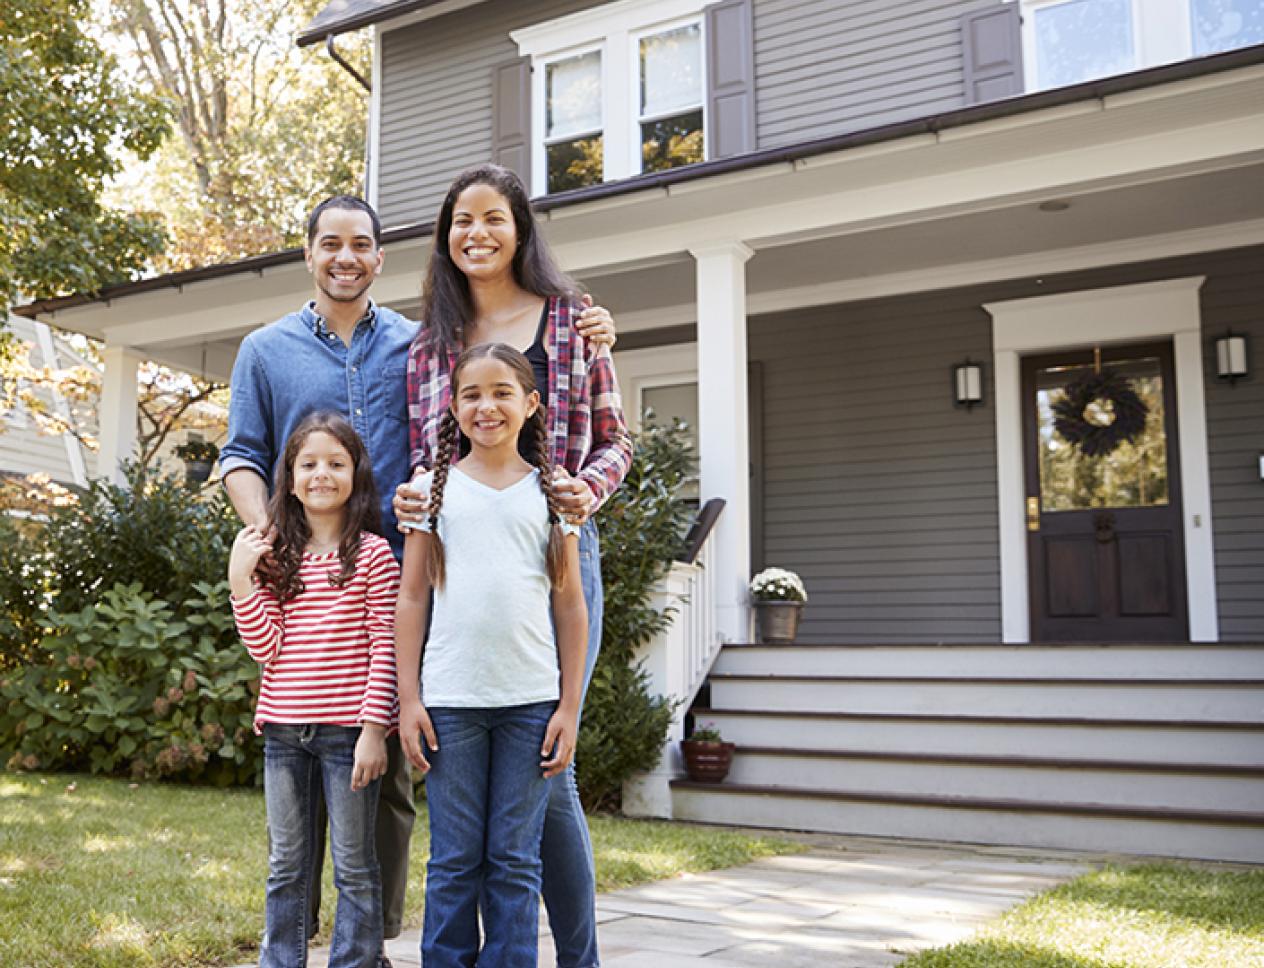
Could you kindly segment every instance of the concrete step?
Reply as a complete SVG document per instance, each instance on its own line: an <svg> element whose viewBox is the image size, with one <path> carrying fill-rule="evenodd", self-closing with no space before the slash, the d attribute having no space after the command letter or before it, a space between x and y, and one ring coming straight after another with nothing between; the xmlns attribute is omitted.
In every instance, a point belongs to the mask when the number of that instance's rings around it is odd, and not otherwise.
<svg viewBox="0 0 1264 968"><path fill-rule="evenodd" d="M676 780L672 785L673 817L704 822L879 836L914 837L945 841L1131 853L1255 863L1264 863L1264 813L1188 811L1142 807L1116 808L1081 802L1044 803L1015 799L990 799L956 796L915 796L868 790L816 791L725 783L708 785Z"/></svg>
<svg viewBox="0 0 1264 968"><path fill-rule="evenodd" d="M1162 645L884 645L880 646L780 645L726 644L713 671L723 674L762 674L770 672L793 676L925 676L955 678L977 678L1200 679L1264 679L1264 645L1184 644Z"/></svg>
<svg viewBox="0 0 1264 968"><path fill-rule="evenodd" d="M984 757L877 754L869 751L819 751L739 746L728 780L740 785L823 790L880 790L900 795L933 796L950 792L954 796L1051 802L1065 800L1122 807L1138 804L1188 810L1223 810L1264 813L1264 761L1251 766L1210 768L1202 764L1131 763L1031 757Z"/></svg>
<svg viewBox="0 0 1264 968"><path fill-rule="evenodd" d="M1187 721L1264 723L1264 680L1201 679L1180 681L1045 678L1035 679L917 677L805 676L713 673L709 678L712 704L729 709L757 708L793 711L959 715L1096 717L1106 719L1152 718Z"/></svg>
<svg viewBox="0 0 1264 968"><path fill-rule="evenodd" d="M714 708L694 708L695 721L714 723L726 738L743 746L773 746L812 750L848 749L900 754L956 754L970 756L1033 756L1102 760L1242 766L1258 765L1264 755L1264 725L1249 723L1235 724L1175 723L1144 719L1126 720L1056 717L998 717L923 715L807 713L760 709L738 710Z"/></svg>

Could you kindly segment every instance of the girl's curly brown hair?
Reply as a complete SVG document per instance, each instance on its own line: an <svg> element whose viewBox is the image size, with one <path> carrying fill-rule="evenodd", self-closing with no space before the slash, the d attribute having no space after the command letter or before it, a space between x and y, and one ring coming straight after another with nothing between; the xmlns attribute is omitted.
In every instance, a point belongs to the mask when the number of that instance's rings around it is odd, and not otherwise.
<svg viewBox="0 0 1264 968"><path fill-rule="evenodd" d="M369 457L364 444L348 420L334 411L317 411L304 418L290 435L276 468L273 491L269 504L269 522L277 530L272 555L275 565L263 576L280 601L284 602L299 596L306 588L299 575L304 552L312 535L303 506L293 492L294 463L307 438L315 432L323 432L334 438L350 454L353 464L352 492L345 507L338 551L340 569L329 573L330 586L341 587L353 576L363 531L381 535L380 510Z"/></svg>

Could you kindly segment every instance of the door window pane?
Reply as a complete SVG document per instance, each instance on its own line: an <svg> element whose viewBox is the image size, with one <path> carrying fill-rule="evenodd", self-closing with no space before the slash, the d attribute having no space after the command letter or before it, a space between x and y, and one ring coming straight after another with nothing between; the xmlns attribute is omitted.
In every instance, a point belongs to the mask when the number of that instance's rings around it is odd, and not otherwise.
<svg viewBox="0 0 1264 968"><path fill-rule="evenodd" d="M1109 454L1091 457L1061 437L1055 429L1053 405L1065 397L1065 386L1094 373L1092 364L1039 369L1036 374L1037 420L1041 508L1043 512L1166 505L1169 500L1164 391L1159 359L1149 358L1106 362L1102 364L1124 375L1148 409L1144 430L1132 442L1123 442ZM1108 409L1089 404L1085 412L1085 419L1101 424L1112 420Z"/></svg>
<svg viewBox="0 0 1264 968"><path fill-rule="evenodd" d="M1264 43L1264 0L1191 0L1191 20L1193 43L1193 53L1198 56Z"/></svg>
<svg viewBox="0 0 1264 968"><path fill-rule="evenodd" d="M1100 77L1127 72L1135 67L1132 15L1132 0L1068 0L1063 3L1035 8L1034 14L1038 88L1044 89L1065 86Z"/></svg>
<svg viewBox="0 0 1264 968"><path fill-rule="evenodd" d="M698 391L696 382L643 388L641 392L641 401L645 414L645 424L651 426L671 426L674 420L680 419L687 427L686 438L690 443L694 454L698 454ZM696 474L685 482L681 496L687 500L696 500L700 491Z"/></svg>

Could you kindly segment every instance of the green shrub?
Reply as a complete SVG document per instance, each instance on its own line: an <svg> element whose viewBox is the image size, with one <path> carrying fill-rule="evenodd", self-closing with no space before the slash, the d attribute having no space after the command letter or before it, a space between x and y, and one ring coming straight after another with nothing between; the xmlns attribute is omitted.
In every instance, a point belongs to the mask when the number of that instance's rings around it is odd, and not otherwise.
<svg viewBox="0 0 1264 968"><path fill-rule="evenodd" d="M682 425L669 427L649 427L637 437L634 461L625 481L601 511L602 572L605 595L602 646L585 706L575 759L581 797L588 808L618 808L624 780L656 766L675 706L671 698L650 696L646 672L633 661L637 649L670 624L672 614L654 609L650 600L655 586L681 551L683 535L693 511L680 497L680 490L693 465L693 456Z"/></svg>
<svg viewBox="0 0 1264 968"><path fill-rule="evenodd" d="M47 571L47 555L44 542L44 525L41 521L11 515L8 507L0 506L0 673L29 662L33 658L50 598L50 583Z"/></svg>
<svg viewBox="0 0 1264 968"><path fill-rule="evenodd" d="M51 613L57 630L41 641L38 660L0 680L0 734L16 745L8 764L10 768L89 771L97 773L204 780L224 785L256 780L261 772L262 754L250 731L259 669L237 639L228 602L228 583L196 582L176 608L135 584L117 585L103 593L97 603L68 614Z"/></svg>

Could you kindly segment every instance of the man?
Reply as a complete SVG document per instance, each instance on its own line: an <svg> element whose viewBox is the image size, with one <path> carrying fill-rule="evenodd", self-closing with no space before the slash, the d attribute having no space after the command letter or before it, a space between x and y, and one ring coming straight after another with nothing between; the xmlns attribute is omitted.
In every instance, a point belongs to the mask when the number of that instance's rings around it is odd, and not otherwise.
<svg viewBox="0 0 1264 968"><path fill-rule="evenodd" d="M371 206L359 198L342 195L327 199L315 208L308 219L305 260L315 285L315 297L298 311L248 335L241 345L232 374L228 439L219 457L224 484L234 508L245 523L266 529L268 494L273 468L292 429L309 413L322 408L346 415L367 446L381 507L383 531L397 558L402 558L403 540L391 502L397 485L408 480L410 459L405 378L409 348L419 325L371 301L368 291L384 265L380 221ZM411 777L396 735L388 741L389 765L382 781L376 828L376 849L382 876L385 939L395 938L401 932L407 876L408 846L415 815ZM605 310L592 307L577 322L584 335L613 342L613 324ZM563 502L577 503L585 484L567 479L561 485ZM312 931L319 906L319 870L313 877ZM390 966L383 950L379 964Z"/></svg>

